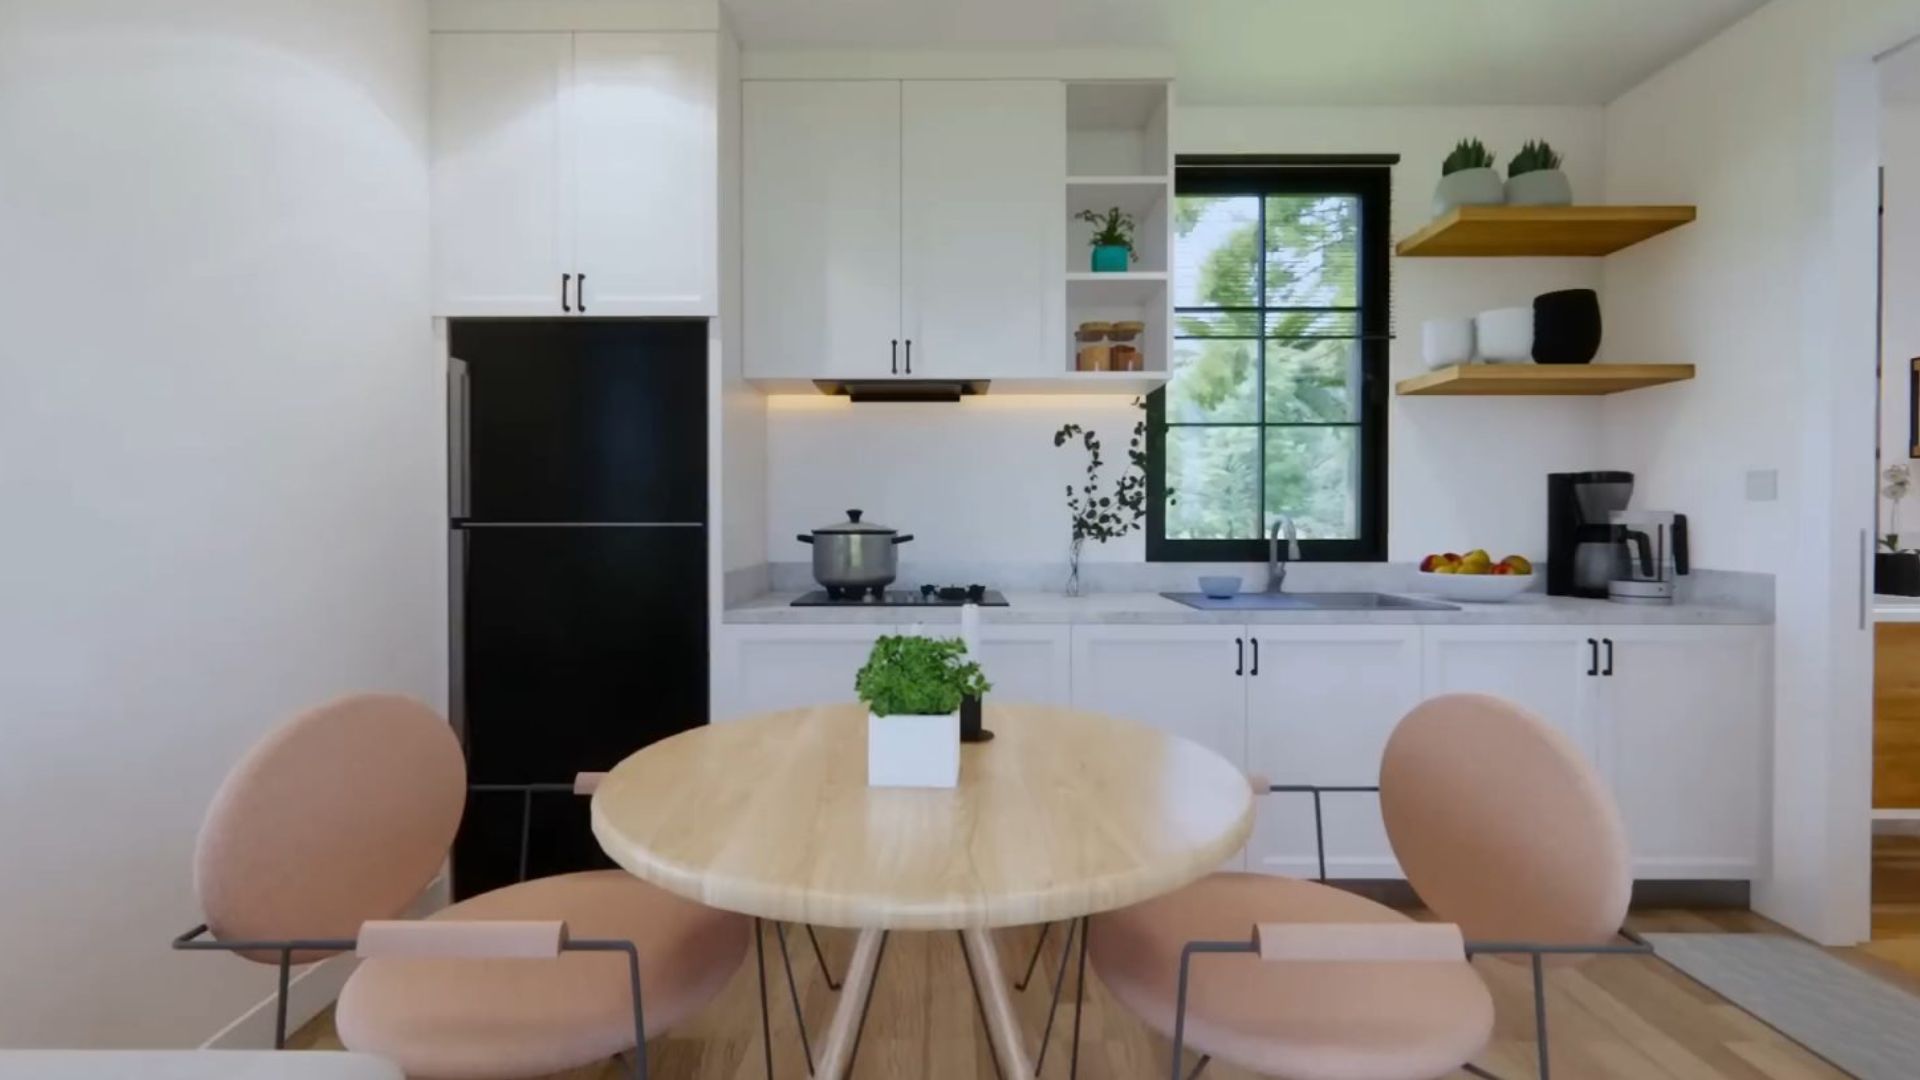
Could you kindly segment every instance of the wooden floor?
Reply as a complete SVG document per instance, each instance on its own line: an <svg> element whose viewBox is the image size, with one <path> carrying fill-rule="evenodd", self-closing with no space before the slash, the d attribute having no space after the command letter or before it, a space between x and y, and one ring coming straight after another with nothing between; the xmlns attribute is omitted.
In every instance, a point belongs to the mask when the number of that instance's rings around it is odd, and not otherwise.
<svg viewBox="0 0 1920 1080"><path fill-rule="evenodd" d="M1845 1076L1663 963L1649 958L1612 956L1549 972L1549 1004L1555 1077L1561 1080L1802 1080ZM958 940L953 934L895 934L888 945L854 1074L856 1080L994 1080L993 1066L968 985ZM687 1027L649 1045L653 1076L670 1080L758 1080L764 1075L753 964L749 962L712 1008ZM1167 1075L1167 1044L1126 1015L1090 977L1079 1075L1090 1080L1149 1080ZM1532 1077L1534 1047L1527 973L1520 964L1484 958L1475 962L1494 991L1499 1016L1494 1045L1477 1063L1510 1080ZM777 1078L794 1080L807 1075L770 928L767 936ZM1779 928L1747 912L1671 912L1636 914L1629 924L1641 931L1778 932ZM823 1032L834 1005L801 935L789 935L810 1031ZM1072 1020L1070 980L1042 1076L1067 1077L1066 1039ZM1027 1029L1036 1039L1045 1020L1048 977L1039 977L1020 999ZM1017 974L1036 931L1014 930L1000 935L1005 965ZM294 1040L304 1047L337 1047L329 1015L323 1015ZM627 1074L613 1064L566 1074L566 1080L611 1080ZM850 935L822 933L830 963L844 964ZM1214 1066L1205 1075L1213 1080L1254 1080L1241 1070ZM1043 971L1057 961L1060 932L1050 935Z"/></svg>

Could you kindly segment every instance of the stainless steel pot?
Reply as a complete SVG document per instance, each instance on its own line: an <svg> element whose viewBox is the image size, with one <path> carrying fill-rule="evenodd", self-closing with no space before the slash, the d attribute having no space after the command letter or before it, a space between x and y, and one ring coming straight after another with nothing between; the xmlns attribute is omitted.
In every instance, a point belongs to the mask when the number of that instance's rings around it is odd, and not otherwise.
<svg viewBox="0 0 1920 1080"><path fill-rule="evenodd" d="M810 535L798 535L797 540L813 546L813 573L817 582L826 589L880 589L893 582L897 575L897 545L913 540L912 535L899 533L893 528L861 520L863 510L847 510L847 520L818 528Z"/></svg>

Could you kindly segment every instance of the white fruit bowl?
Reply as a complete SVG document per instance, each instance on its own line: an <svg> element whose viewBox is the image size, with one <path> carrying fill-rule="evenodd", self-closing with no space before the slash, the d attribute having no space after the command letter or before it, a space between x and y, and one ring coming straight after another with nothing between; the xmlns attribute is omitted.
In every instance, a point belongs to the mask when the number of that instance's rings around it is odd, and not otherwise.
<svg viewBox="0 0 1920 1080"><path fill-rule="evenodd" d="M1478 603L1504 603L1529 590L1534 583L1535 575L1471 575L1418 572L1419 590L1449 600Z"/></svg>

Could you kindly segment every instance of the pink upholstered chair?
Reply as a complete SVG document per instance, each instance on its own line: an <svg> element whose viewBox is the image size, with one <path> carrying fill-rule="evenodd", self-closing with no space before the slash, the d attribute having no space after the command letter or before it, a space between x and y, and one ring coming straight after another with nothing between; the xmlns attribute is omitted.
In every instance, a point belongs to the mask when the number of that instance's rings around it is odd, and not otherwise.
<svg viewBox="0 0 1920 1080"><path fill-rule="evenodd" d="M363 958L338 999L335 1024L345 1046L396 1061L409 1075L453 1080L527 1077L574 1068L632 1052L635 1076L646 1076L645 1038L687 1020L719 993L745 959L750 920L686 901L617 870L563 874L496 889L412 922L397 921L439 873L460 820L467 791L463 754L449 724L426 705L393 695L351 697L302 715L261 740L230 772L208 811L196 851L194 878L206 923L176 940L177 947L222 949L278 966L280 983L275 1044L284 1043L289 968L351 949ZM575 790L591 790L594 774L583 774Z"/></svg>
<svg viewBox="0 0 1920 1080"><path fill-rule="evenodd" d="M1475 954L1516 953L1532 958L1542 1078L1549 1073L1541 958L1552 953L1649 952L1637 939L1617 943L1633 884L1623 826L1609 792L1575 745L1541 719L1510 702L1484 695L1455 693L1417 706L1396 728L1383 755L1378 792L1391 843L1410 884L1443 925L1419 924L1388 907L1320 883L1244 873L1219 873L1166 897L1091 919L1084 946L1102 983L1127 1007L1174 1042L1171 1076L1178 1080L1187 1043L1203 1054L1196 1075L1214 1056L1262 1075L1301 1080L1426 1080L1461 1069L1488 1076L1471 1062L1488 1043L1494 1024L1493 999L1469 961Z"/></svg>

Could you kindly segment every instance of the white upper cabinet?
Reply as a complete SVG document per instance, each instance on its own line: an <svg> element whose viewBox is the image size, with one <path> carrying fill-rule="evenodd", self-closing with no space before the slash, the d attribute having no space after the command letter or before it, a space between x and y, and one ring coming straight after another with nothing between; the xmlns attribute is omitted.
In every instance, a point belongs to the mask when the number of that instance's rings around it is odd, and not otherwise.
<svg viewBox="0 0 1920 1080"><path fill-rule="evenodd" d="M562 275L572 272L571 194L564 176L565 111L571 77L572 35L562 33L494 34L433 34L432 142L433 146L432 199L436 314L522 316L560 312Z"/></svg>
<svg viewBox="0 0 1920 1080"><path fill-rule="evenodd" d="M903 338L912 344L910 375L978 378L1035 376L1051 358L1063 314L1065 282L1059 271L1066 234L1063 188L1066 169L1066 88L1063 82L1040 80L907 81L903 94Z"/></svg>
<svg viewBox="0 0 1920 1080"><path fill-rule="evenodd" d="M901 371L901 83L894 81L821 81L817 82L748 82L743 88L744 184L745 363L748 376L767 378L877 377Z"/></svg>
<svg viewBox="0 0 1920 1080"><path fill-rule="evenodd" d="M440 33L433 34L433 164L435 315L451 316L627 315L632 316L703 316L717 314L717 35L702 33Z"/></svg>
<svg viewBox="0 0 1920 1080"><path fill-rule="evenodd" d="M752 81L744 89L746 374L760 380L1019 377L1053 374L1064 306L1063 250L1066 232L1063 189L1066 161L1065 84L1056 80Z"/></svg>
<svg viewBox="0 0 1920 1080"><path fill-rule="evenodd" d="M588 314L623 316L702 316L716 313L718 38L710 34L591 33L575 35L571 118L575 257L573 269L580 277L575 300Z"/></svg>

